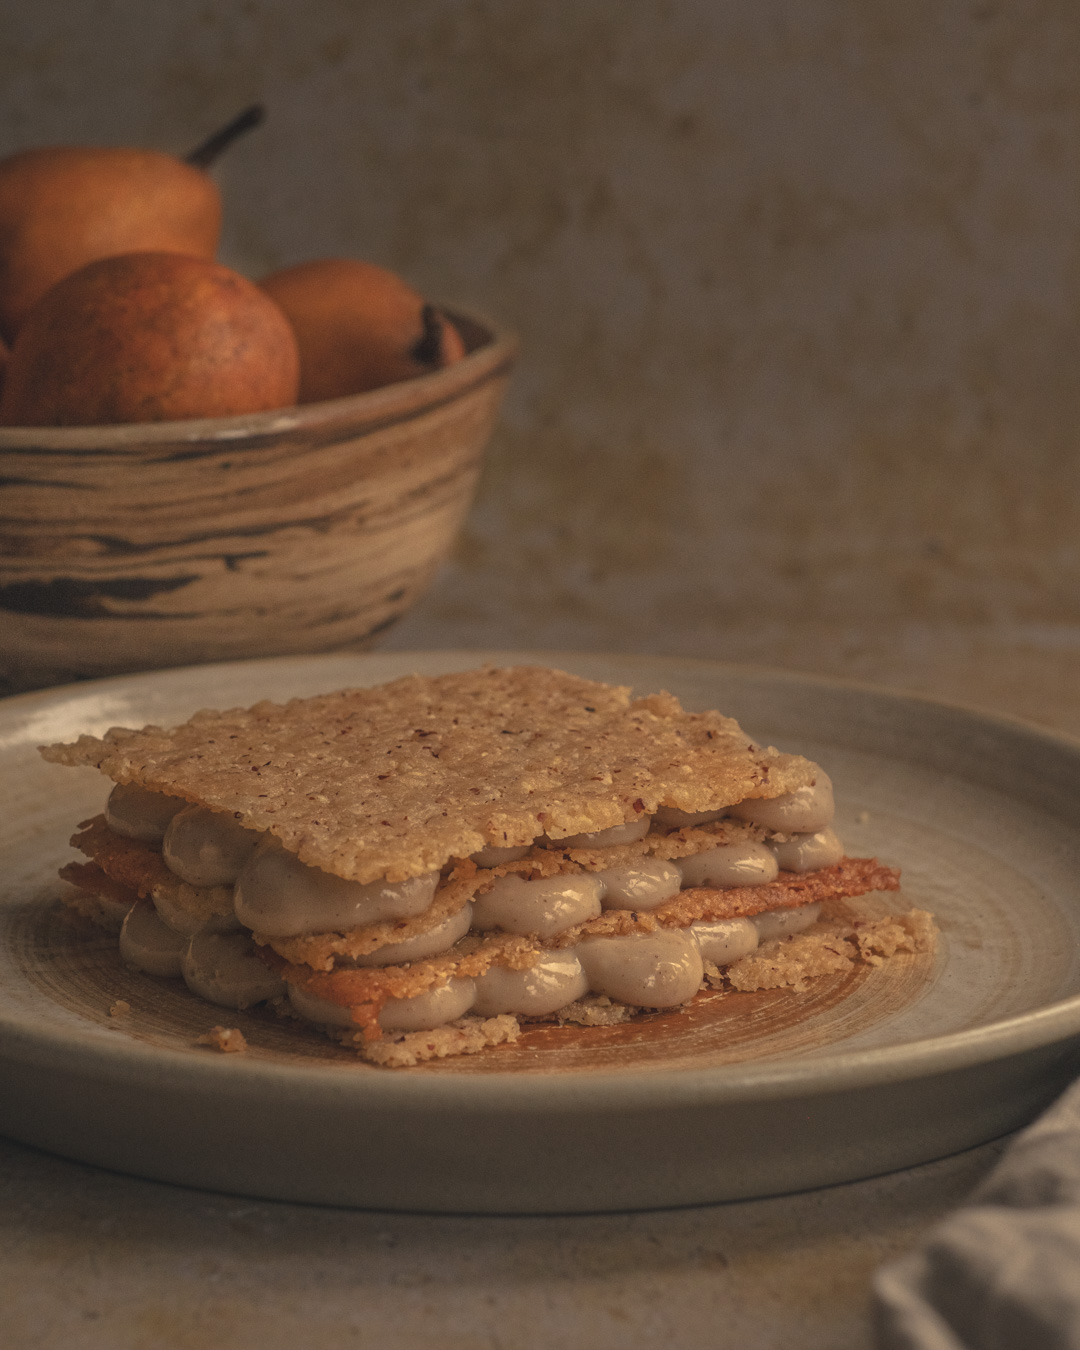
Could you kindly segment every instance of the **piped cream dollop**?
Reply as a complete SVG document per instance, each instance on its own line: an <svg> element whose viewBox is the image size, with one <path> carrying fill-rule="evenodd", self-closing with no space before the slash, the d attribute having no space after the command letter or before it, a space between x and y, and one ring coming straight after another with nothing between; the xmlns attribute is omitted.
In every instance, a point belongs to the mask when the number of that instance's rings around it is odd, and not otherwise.
<svg viewBox="0 0 1080 1350"><path fill-rule="evenodd" d="M430 1030L462 1016L472 1008L476 995L475 982L471 979L451 978L446 984L412 997L388 1000L380 1011L378 1019L383 1030L393 1032L406 1032Z"/></svg>
<svg viewBox="0 0 1080 1350"><path fill-rule="evenodd" d="M728 808L724 807L714 810L698 812L688 812L671 806L660 806L656 813L656 819L661 825L671 828L680 828L700 826L718 821L727 814Z"/></svg>
<svg viewBox="0 0 1080 1350"><path fill-rule="evenodd" d="M119 942L120 957L125 964L152 975L167 977L180 977L182 957L189 940L163 923L152 903L145 899L139 899L129 911L122 926Z"/></svg>
<svg viewBox="0 0 1080 1350"><path fill-rule="evenodd" d="M512 874L497 878L490 890L477 896L474 903L473 927L481 931L496 929L525 936L552 937L575 925L598 917L601 912L602 882L595 874L583 873L528 880Z"/></svg>
<svg viewBox="0 0 1080 1350"><path fill-rule="evenodd" d="M818 919L821 909L821 903L812 903L794 908L773 910L752 916L751 920L758 932L759 942L786 937L806 930Z"/></svg>
<svg viewBox="0 0 1080 1350"><path fill-rule="evenodd" d="M104 814L108 825L117 835L145 842L161 842L170 822L177 813L189 805L185 800L143 788L135 784L116 784L108 797Z"/></svg>
<svg viewBox="0 0 1080 1350"><path fill-rule="evenodd" d="M187 806L170 820L163 839L162 855L168 869L190 885L209 888L233 884L260 841L261 835L242 826L233 818L213 812L201 806Z"/></svg>
<svg viewBox="0 0 1080 1350"><path fill-rule="evenodd" d="M687 930L697 943L703 957L718 966L728 965L754 951L759 943L759 931L752 919L742 917L727 919L694 921Z"/></svg>
<svg viewBox="0 0 1080 1350"><path fill-rule="evenodd" d="M645 857L638 861L592 874L602 883L604 889L601 898L603 909L651 910L675 896L683 886L680 868L674 863Z"/></svg>
<svg viewBox="0 0 1080 1350"><path fill-rule="evenodd" d="M349 964L359 967L381 967L400 964L425 959L445 952L469 931L472 918L472 904L467 904L458 912L448 917L436 926L412 938L398 942L386 944L369 953L354 957Z"/></svg>
<svg viewBox="0 0 1080 1350"><path fill-rule="evenodd" d="M475 980L476 996L473 1011L486 1016L510 1013L539 1017L553 1013L588 993L589 981L576 955L571 951L551 953L529 969L517 971L495 965Z"/></svg>
<svg viewBox="0 0 1080 1350"><path fill-rule="evenodd" d="M587 938L577 945L575 952L583 967L592 990L631 1005L650 1008L670 1007L683 1003L693 996L700 987L704 971L701 953L697 943L688 933L678 930L665 930L651 934Z"/></svg>
<svg viewBox="0 0 1080 1350"><path fill-rule="evenodd" d="M202 933L189 940L182 958L182 976L192 992L212 1003L236 1009L244 1009L284 993L284 983L258 956L254 944L246 934L216 934Z"/></svg>
<svg viewBox="0 0 1080 1350"><path fill-rule="evenodd" d="M818 768L814 782L789 793L772 798L750 798L729 808L729 814L734 817L769 829L786 833L813 833L831 825L835 811L832 783L827 774Z"/></svg>
<svg viewBox="0 0 1080 1350"><path fill-rule="evenodd" d="M635 842L645 837L651 828L652 818L646 814L637 819L599 831L580 833L562 837L551 838L546 836L540 841L547 847L589 849L624 845Z"/></svg>
<svg viewBox="0 0 1080 1350"><path fill-rule="evenodd" d="M233 911L217 914L208 919L203 919L185 908L166 892L162 891L153 897L153 904L161 921L169 928L188 939L200 932L236 932L241 926Z"/></svg>
<svg viewBox="0 0 1080 1350"><path fill-rule="evenodd" d="M439 874L435 871L399 882L378 881L366 884L346 880L303 863L271 836L265 836L237 878L234 900L236 914L244 925L257 933L278 937L346 931L360 926L422 914L432 903Z"/></svg>
<svg viewBox="0 0 1080 1350"><path fill-rule="evenodd" d="M461 1017L472 1008L476 995L474 982L470 979L451 978L445 984L410 998L389 999L379 1013L379 1024L386 1032L406 1032L430 1030ZM318 997L295 985L288 987L289 1000L296 1012L305 1018L318 1024L357 1030L349 1008Z"/></svg>
<svg viewBox="0 0 1080 1350"><path fill-rule="evenodd" d="M495 867L518 861L528 853L532 844L517 846L489 846L471 855L471 859L478 867L489 868Z"/></svg>
<svg viewBox="0 0 1080 1350"><path fill-rule="evenodd" d="M771 847L781 869L797 873L804 873L835 865L844 857L844 846L831 828L827 828L811 834L797 834L785 843L774 842Z"/></svg>
<svg viewBox="0 0 1080 1350"><path fill-rule="evenodd" d="M779 867L773 852L765 846L750 840L736 844L722 845L699 854L681 859L678 864L682 879L683 888L725 888L760 885L774 881L778 875Z"/></svg>

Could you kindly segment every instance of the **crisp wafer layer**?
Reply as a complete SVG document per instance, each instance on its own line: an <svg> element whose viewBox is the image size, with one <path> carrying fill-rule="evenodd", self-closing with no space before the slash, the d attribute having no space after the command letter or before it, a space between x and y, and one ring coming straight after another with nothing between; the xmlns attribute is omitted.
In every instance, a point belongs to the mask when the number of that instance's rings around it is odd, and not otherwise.
<svg viewBox="0 0 1080 1350"><path fill-rule="evenodd" d="M898 873L872 859L843 859L839 864L806 874L782 873L776 882L756 886L686 889L651 911L608 910L595 919L568 929L538 947L562 949L591 936L616 936L685 927L698 919L728 919L900 887ZM271 948L291 964L329 973L341 958L351 959L429 931L458 910L500 875L549 876L587 871L579 859L608 862L595 851L536 849L523 859L491 869L478 869L470 862L461 863L441 884L431 907L418 917L374 924L341 933L327 933L288 938L269 938L254 933L256 942ZM143 897L164 894L180 908L204 921L226 912L225 888L191 888L167 870L156 847L116 836L99 817L85 824L71 842L95 861L103 874ZM686 857L707 847L751 837L752 827L727 821L657 836L655 850L645 848L648 839L604 851L619 855L618 861L648 852L661 857Z"/></svg>
<svg viewBox="0 0 1080 1350"><path fill-rule="evenodd" d="M264 947L264 959L287 983L296 985L315 997L351 1010L352 1018L368 1039L378 1039L381 1034L377 1019L380 1011L389 999L410 999L444 985L453 978L471 979L484 974L495 965L512 970L528 970L541 958L541 948L534 939L499 933L486 936L470 935L444 954L408 965L353 969L339 969L326 973L314 971L306 965L292 965Z"/></svg>
<svg viewBox="0 0 1080 1350"><path fill-rule="evenodd" d="M838 864L806 874L782 872L776 881L765 885L716 889L690 887L652 911L608 910L595 919L565 930L544 945L556 949L569 947L586 937L643 934L671 928L681 929L698 920L746 917L783 909L790 909L827 900L854 897L874 891L898 890L900 884L898 871L879 864L876 859L845 859Z"/></svg>
<svg viewBox="0 0 1080 1350"><path fill-rule="evenodd" d="M106 876L135 892L138 897L161 900L191 917L194 925L204 925L218 919L229 918L233 913L233 892L231 887L197 887L184 882L166 867L158 846L122 837L111 831L102 815L81 824L71 843L99 866Z"/></svg>
<svg viewBox="0 0 1080 1350"><path fill-rule="evenodd" d="M101 927L117 933L121 930L125 916L139 898L136 892L107 876L97 864L71 862L63 866L59 872L61 879L69 883L70 889L62 899L68 908Z"/></svg>
<svg viewBox="0 0 1080 1350"><path fill-rule="evenodd" d="M641 839L625 844L594 848L534 847L518 861L498 865L488 869L493 877L513 873L532 879L584 871L594 871L627 865L646 857L667 861L686 858L718 846L764 840L768 834L764 829L732 819L723 819L712 824L666 831L662 827L653 829Z"/></svg>
<svg viewBox="0 0 1080 1350"><path fill-rule="evenodd" d="M675 698L664 693L630 701L629 691L543 668L523 667L399 680L384 686L223 712L203 712L176 729L117 730L41 751L52 762L96 767L119 783L134 783L229 814L247 828L270 831L304 862L355 881L400 880L436 869L489 845L525 845L546 832L554 837L610 828L667 805L694 812L787 793L813 781L817 768L805 759L754 745L733 720L716 712L686 713Z"/></svg>

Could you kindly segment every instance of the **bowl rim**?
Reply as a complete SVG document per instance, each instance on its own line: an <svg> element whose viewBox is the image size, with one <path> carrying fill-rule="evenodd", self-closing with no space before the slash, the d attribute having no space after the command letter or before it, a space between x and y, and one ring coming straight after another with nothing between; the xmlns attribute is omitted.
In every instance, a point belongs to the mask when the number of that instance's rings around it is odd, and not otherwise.
<svg viewBox="0 0 1080 1350"><path fill-rule="evenodd" d="M460 361L441 369L372 390L340 398L222 417L153 422L63 426L0 426L0 453L23 451L115 450L157 443L236 441L338 423L380 423L447 403L491 379L509 371L519 351L518 335L483 315L456 305L439 306L454 321L463 321L478 343Z"/></svg>

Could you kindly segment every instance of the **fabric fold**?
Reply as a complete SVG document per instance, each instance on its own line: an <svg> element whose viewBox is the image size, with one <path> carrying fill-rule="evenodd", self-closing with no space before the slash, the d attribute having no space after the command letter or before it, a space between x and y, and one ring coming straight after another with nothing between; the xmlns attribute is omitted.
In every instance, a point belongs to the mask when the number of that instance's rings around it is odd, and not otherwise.
<svg viewBox="0 0 1080 1350"><path fill-rule="evenodd" d="M874 1281L877 1342L881 1350L1080 1350L1080 1081L1013 1142L998 1165L965 1206L934 1228L919 1250L881 1268Z"/></svg>

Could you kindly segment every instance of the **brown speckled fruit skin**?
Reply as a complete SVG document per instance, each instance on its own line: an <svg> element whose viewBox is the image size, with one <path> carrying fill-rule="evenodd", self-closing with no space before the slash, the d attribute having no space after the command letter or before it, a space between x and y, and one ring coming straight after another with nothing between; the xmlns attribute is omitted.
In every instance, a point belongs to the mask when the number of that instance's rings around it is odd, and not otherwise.
<svg viewBox="0 0 1080 1350"><path fill-rule="evenodd" d="M226 416L289 406L297 401L299 362L293 330L279 308L254 283L218 264L178 254L147 251L98 260L54 285L30 312L13 345L0 398L0 423L14 426L93 425Z"/></svg>
<svg viewBox="0 0 1080 1350"><path fill-rule="evenodd" d="M59 280L97 259L139 250L177 252L213 260L221 229L220 191L207 174L167 154L142 149L53 146L19 152L0 161L0 334L10 343L34 303Z"/></svg>
<svg viewBox="0 0 1080 1350"><path fill-rule="evenodd" d="M425 374L461 359L466 354L460 337L451 323L440 315L441 339L436 350L419 358L415 353L425 339L424 299L394 273L372 264L351 259L323 259L293 266L268 275L259 284L283 309L296 333L301 362L300 402L307 403L347 396Z"/></svg>

